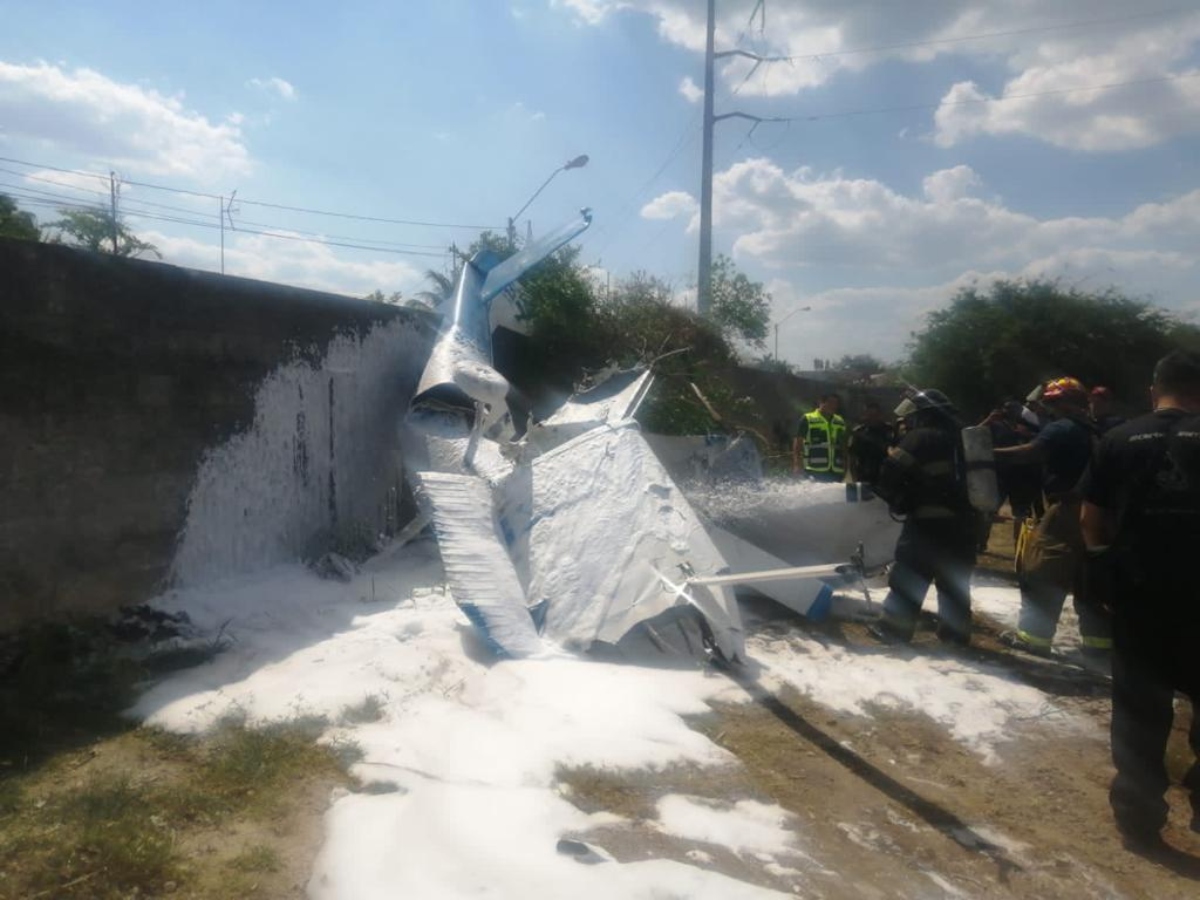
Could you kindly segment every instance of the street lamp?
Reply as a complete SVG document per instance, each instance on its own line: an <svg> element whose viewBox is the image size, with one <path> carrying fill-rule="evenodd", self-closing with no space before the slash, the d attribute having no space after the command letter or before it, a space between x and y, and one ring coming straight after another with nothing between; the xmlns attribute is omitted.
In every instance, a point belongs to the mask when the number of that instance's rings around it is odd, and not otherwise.
<svg viewBox="0 0 1200 900"><path fill-rule="evenodd" d="M553 171L545 181L534 193L515 215L508 219L508 236L510 247L515 247L516 239L516 231L515 222L521 215L560 172L572 169L581 168L587 165L589 161L589 155L583 154L572 159Z"/></svg>
<svg viewBox="0 0 1200 900"><path fill-rule="evenodd" d="M792 316L799 312L811 311L811 306L806 306L795 309L787 315L774 324L774 358L778 363L779 357L778 351L779 333L780 325Z"/></svg>

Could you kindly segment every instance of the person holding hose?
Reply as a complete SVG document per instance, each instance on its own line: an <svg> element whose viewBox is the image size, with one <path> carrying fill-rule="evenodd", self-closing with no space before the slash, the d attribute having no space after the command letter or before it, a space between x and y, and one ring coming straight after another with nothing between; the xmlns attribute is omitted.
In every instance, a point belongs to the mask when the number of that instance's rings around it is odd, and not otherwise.
<svg viewBox="0 0 1200 900"><path fill-rule="evenodd" d="M931 583L936 584L938 608L937 638L944 642L964 646L969 644L971 628L970 578L976 559L976 512L970 503L965 457L957 411L945 394L935 388L914 392L897 407L895 414L904 421L905 433L899 444L891 449L882 466L875 492L887 502L892 513L906 516L896 548L881 620L869 629L872 636L885 643L908 643L913 639L921 606Z"/></svg>

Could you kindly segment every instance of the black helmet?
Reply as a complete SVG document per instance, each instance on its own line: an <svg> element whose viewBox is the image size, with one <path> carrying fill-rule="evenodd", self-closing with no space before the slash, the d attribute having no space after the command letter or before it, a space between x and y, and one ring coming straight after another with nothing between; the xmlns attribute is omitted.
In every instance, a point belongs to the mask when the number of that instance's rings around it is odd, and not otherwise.
<svg viewBox="0 0 1200 900"><path fill-rule="evenodd" d="M921 412L935 410L940 411L949 416L957 415L957 410L947 396L936 388L910 392L895 409L894 415L899 418L907 418Z"/></svg>

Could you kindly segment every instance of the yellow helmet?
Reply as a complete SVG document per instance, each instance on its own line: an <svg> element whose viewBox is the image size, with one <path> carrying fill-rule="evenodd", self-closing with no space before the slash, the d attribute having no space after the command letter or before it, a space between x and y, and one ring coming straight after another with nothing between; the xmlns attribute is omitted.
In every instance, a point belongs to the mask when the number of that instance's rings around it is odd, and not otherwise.
<svg viewBox="0 0 1200 900"><path fill-rule="evenodd" d="M1087 403L1088 396L1086 388L1081 381L1072 377L1063 377L1051 381L1046 384L1041 399L1045 401L1060 401L1082 405Z"/></svg>

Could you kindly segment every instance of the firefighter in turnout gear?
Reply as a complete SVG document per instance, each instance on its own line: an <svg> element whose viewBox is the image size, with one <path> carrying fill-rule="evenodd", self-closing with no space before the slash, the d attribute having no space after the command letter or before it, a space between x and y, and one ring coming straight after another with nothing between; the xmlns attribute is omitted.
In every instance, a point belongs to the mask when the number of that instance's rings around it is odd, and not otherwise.
<svg viewBox="0 0 1200 900"><path fill-rule="evenodd" d="M793 473L810 477L815 480L834 482L844 482L846 471L846 422L840 414L840 396L834 392L821 397L818 408L807 414L801 419L793 447Z"/></svg>
<svg viewBox="0 0 1200 900"><path fill-rule="evenodd" d="M1161 359L1155 369L1152 393L1154 412L1113 428L1103 438L1080 488L1083 497L1082 530L1087 550L1087 578L1094 599L1113 609L1112 707L1111 738L1115 775L1109 795L1117 826L1132 850L1162 848L1160 832L1167 820L1168 806L1164 797L1170 781L1164 759L1173 722L1175 691L1185 694L1193 704L1189 741L1195 760L1182 782L1191 795L1191 829L1200 834L1200 713L1200 607L1194 558L1200 546L1200 353L1177 351Z"/></svg>
<svg viewBox="0 0 1200 900"><path fill-rule="evenodd" d="M970 580L976 557L976 514L968 499L965 461L958 414L948 398L939 390L926 390L913 393L898 406L894 414L905 423L905 435L882 464L877 493L886 500L893 512L906 517L895 551L882 618L870 631L878 639L889 643L910 642L914 634L921 606L931 583L937 587L938 619L937 637L942 641L962 645L969 644L971 625Z"/></svg>
<svg viewBox="0 0 1200 900"><path fill-rule="evenodd" d="M1084 656L1103 661L1112 649L1110 616L1098 604L1089 602L1082 582L1084 550L1080 521L1081 499L1076 489L1091 457L1094 435L1089 419L1087 390L1079 380L1067 377L1048 382L1040 399L1050 419L1030 444L995 450L997 463L1035 461L1042 463L1045 512L1033 531L1022 543L1017 559L1022 601L1017 631L1001 636L1006 644L1040 656L1048 656L1066 598L1071 593L1079 616Z"/></svg>

